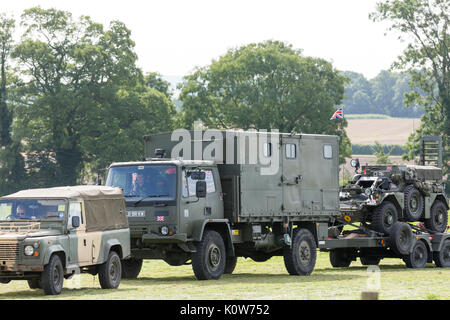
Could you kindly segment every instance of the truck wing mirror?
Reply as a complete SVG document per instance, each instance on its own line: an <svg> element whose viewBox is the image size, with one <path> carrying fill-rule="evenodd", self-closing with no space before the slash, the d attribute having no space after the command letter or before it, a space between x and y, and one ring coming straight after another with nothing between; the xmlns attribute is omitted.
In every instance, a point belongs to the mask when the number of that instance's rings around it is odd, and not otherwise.
<svg viewBox="0 0 450 320"><path fill-rule="evenodd" d="M190 171L189 173L188 171L188 176L193 180L205 180L206 176L206 175L204 171Z"/></svg>
<svg viewBox="0 0 450 320"><path fill-rule="evenodd" d="M206 197L207 189L206 181L202 180L200 180L196 182L196 196L199 198L204 198Z"/></svg>
<svg viewBox="0 0 450 320"><path fill-rule="evenodd" d="M73 228L78 228L80 225L80 217L78 216L73 216L72 219L72 223L71 223Z"/></svg>

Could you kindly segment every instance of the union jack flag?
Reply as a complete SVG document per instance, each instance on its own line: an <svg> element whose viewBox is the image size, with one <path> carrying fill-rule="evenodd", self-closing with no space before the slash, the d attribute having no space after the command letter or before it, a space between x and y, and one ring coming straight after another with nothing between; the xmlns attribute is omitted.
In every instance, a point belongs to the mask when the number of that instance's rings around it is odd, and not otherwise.
<svg viewBox="0 0 450 320"><path fill-rule="evenodd" d="M164 216L157 216L157 221L164 221Z"/></svg>
<svg viewBox="0 0 450 320"><path fill-rule="evenodd" d="M342 119L343 117L343 109L341 106L333 115L330 119L331 120L338 119Z"/></svg>

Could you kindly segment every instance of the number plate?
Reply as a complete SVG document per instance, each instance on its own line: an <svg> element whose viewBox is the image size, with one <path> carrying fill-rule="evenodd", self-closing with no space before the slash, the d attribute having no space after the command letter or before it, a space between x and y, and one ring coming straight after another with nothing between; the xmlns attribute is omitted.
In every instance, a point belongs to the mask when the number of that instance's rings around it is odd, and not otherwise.
<svg viewBox="0 0 450 320"><path fill-rule="evenodd" d="M127 211L127 217L145 217L145 211Z"/></svg>

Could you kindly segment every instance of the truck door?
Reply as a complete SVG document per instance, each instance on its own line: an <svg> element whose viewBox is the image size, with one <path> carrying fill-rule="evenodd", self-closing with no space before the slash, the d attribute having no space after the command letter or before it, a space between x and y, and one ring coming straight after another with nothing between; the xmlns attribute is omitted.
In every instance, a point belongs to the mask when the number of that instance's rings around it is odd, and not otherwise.
<svg viewBox="0 0 450 320"><path fill-rule="evenodd" d="M302 163L300 159L299 137L282 137L282 146L281 150L282 154L282 175L283 197L283 207L285 212L298 212L301 210L302 202L302 194L301 190L303 177L302 172Z"/></svg>
<svg viewBox="0 0 450 320"><path fill-rule="evenodd" d="M68 223L70 249L69 256L69 264L78 264L81 266L91 264L92 258L92 243L87 237L85 221L84 217L82 214L82 202L72 202L72 200L69 204L69 208ZM72 225L72 217L75 216L79 217L80 225L76 227Z"/></svg>

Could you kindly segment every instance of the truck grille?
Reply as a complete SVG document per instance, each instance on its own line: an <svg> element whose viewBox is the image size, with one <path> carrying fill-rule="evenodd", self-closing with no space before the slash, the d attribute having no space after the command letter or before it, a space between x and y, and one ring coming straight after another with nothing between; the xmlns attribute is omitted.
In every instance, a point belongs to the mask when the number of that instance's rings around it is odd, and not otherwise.
<svg viewBox="0 0 450 320"><path fill-rule="evenodd" d="M7 261L12 261L17 260L19 253L19 245L17 241L8 242L2 241L0 241L0 260Z"/></svg>

